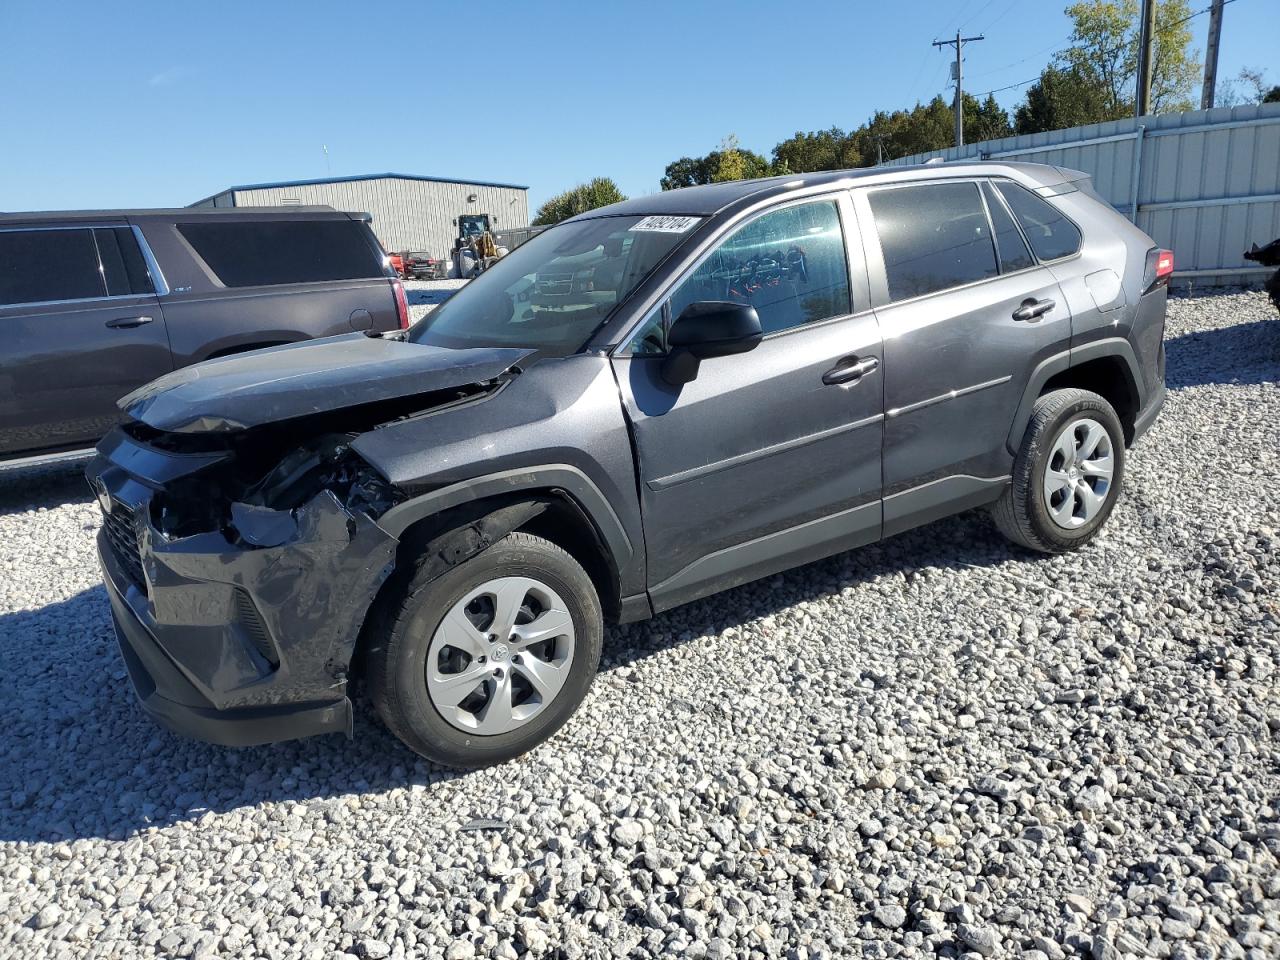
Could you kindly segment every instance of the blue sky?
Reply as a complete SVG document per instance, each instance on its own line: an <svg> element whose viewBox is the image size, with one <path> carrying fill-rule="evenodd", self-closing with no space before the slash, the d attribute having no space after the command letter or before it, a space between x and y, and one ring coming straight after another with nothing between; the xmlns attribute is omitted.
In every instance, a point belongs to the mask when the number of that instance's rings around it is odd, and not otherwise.
<svg viewBox="0 0 1280 960"><path fill-rule="evenodd" d="M593 175L611 175L630 196L655 191L666 162L712 149L729 132L762 154L796 130L856 126L878 108L897 108L947 92L947 54L929 45L960 27L988 38L966 48L966 88L978 94L1032 77L1071 33L1061 0L968 0L872 3L781 0L511 3L504 2L280 3L132 3L0 1L0 210L184 205L232 184L390 171L529 184L532 204ZM1219 78L1271 65L1270 82L1280 83L1280 33L1273 0L1237 0L1226 7ZM1196 45L1203 51L1208 16L1192 20ZM1021 97L1020 87L996 94L1009 107Z"/></svg>

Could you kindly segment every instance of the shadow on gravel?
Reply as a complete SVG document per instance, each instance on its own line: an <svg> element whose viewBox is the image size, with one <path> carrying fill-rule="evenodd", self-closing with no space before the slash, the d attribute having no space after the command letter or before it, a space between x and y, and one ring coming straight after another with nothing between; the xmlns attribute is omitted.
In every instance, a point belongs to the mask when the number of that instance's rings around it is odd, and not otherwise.
<svg viewBox="0 0 1280 960"><path fill-rule="evenodd" d="M91 500L91 493L83 473L86 460L53 466L3 469L0 464L0 515L25 512L42 508L49 509L70 503L85 502Z"/></svg>
<svg viewBox="0 0 1280 960"><path fill-rule="evenodd" d="M0 682L0 727L3 731L4 758L0 768L0 842L73 840L84 838L124 839L146 828L196 820L205 814L265 802L359 794L450 779L457 775L420 762L379 725L368 708L358 709L354 743L340 736L251 749L222 748L178 737L157 726L139 707L120 659L102 586L60 602L0 616L0 652L7 664Z"/></svg>
<svg viewBox="0 0 1280 960"><path fill-rule="evenodd" d="M432 289L428 290L416 289L406 289L406 296L409 306L438 305L443 303L456 293L458 289Z"/></svg>
<svg viewBox="0 0 1280 960"><path fill-rule="evenodd" d="M176 737L156 726L136 703L115 642L103 589L98 587L41 608L0 615L0 653L7 667L0 677L0 723L5 753L0 769L0 842L73 840L80 838L124 839L146 828L193 821L204 815L272 801L329 799L419 785L427 786L464 776L417 759L381 726L368 703L357 703L354 742L332 735L260 748L226 749ZM665 649L885 575L917 576L927 569L994 565L1010 558L1013 553L981 514L967 514L678 608L649 621L607 630L603 672L636 663ZM474 817L492 816L495 811L475 810Z"/></svg>
<svg viewBox="0 0 1280 960"><path fill-rule="evenodd" d="M1214 384L1256 384L1280 380L1280 317L1271 319L1186 334L1166 340L1166 381L1169 389Z"/></svg>

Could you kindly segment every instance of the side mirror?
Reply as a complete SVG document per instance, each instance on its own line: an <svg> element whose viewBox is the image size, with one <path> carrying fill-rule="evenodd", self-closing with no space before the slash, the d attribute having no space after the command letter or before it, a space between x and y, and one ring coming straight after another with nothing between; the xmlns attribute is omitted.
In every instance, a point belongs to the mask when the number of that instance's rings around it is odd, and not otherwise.
<svg viewBox="0 0 1280 960"><path fill-rule="evenodd" d="M702 359L748 352L758 345L763 335L759 317L754 307L733 302L702 301L690 304L672 324L668 338L670 351L662 366L662 377L671 386L681 386L696 379Z"/></svg>

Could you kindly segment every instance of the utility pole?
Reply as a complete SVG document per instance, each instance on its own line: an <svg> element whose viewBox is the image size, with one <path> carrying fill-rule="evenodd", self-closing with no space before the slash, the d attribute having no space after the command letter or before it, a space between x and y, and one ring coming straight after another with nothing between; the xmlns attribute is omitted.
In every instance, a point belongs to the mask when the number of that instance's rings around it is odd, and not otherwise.
<svg viewBox="0 0 1280 960"><path fill-rule="evenodd" d="M1152 81L1152 65L1154 45L1155 21L1155 0L1143 0L1142 16L1140 36L1135 115L1139 117L1150 114L1150 100Z"/></svg>
<svg viewBox="0 0 1280 960"><path fill-rule="evenodd" d="M1202 90L1201 109L1210 109L1214 108L1218 55L1224 4L1224 0L1213 0L1210 10L1210 21L1205 63L1204 80Z"/></svg>
<svg viewBox="0 0 1280 960"><path fill-rule="evenodd" d="M954 40L940 41L933 41L932 46L939 47L950 45L954 47L956 52L956 59L953 69L955 85L954 113L955 119L955 144L957 148L963 146L964 142L963 123L963 105L962 92L963 60L962 53L963 45L968 42L979 41L985 39L983 35L971 37L962 37L958 29Z"/></svg>

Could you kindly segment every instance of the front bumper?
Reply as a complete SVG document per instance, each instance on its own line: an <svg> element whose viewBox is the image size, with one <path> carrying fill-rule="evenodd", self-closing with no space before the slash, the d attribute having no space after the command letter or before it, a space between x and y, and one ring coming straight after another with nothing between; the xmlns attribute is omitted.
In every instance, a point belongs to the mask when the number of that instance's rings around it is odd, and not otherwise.
<svg viewBox="0 0 1280 960"><path fill-rule="evenodd" d="M350 512L328 491L284 516L292 531L267 548L231 542L221 529L168 540L152 525L152 499L164 495L164 483L178 468L163 452L112 434L85 471L106 513L97 548L122 654L142 706L163 725L179 733L226 745L260 744L328 732L351 732L351 704L346 695L346 675L365 614L393 565L396 540L365 515Z"/></svg>
<svg viewBox="0 0 1280 960"><path fill-rule="evenodd" d="M221 709L208 699L166 652L159 640L135 609L137 589L124 576L104 530L98 536L98 548L116 636L127 671L141 706L161 725L178 734L226 746L251 746L332 732L352 732L352 705L345 695L335 701Z"/></svg>

